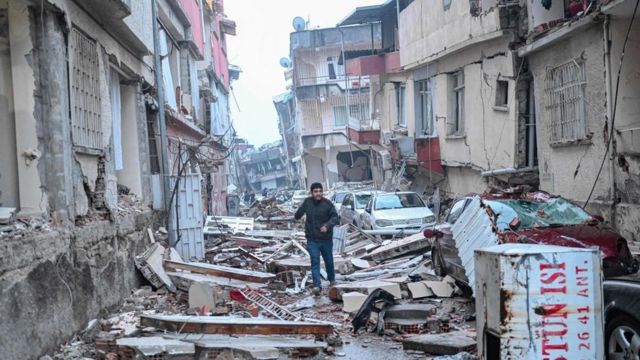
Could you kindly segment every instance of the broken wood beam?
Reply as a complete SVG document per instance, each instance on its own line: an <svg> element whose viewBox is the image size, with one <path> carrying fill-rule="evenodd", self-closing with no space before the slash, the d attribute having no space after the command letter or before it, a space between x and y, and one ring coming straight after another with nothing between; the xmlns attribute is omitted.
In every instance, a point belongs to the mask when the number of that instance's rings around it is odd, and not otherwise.
<svg viewBox="0 0 640 360"><path fill-rule="evenodd" d="M261 283L266 283L276 278L274 274L253 271L204 263L193 262L189 263L165 260L164 263L164 267L169 271L177 271L175 270L189 271L193 273L208 275L218 276L245 281Z"/></svg>
<svg viewBox="0 0 640 360"><path fill-rule="evenodd" d="M154 327L158 329L183 333L215 334L262 335L329 335L333 330L332 325L297 321L289 321L247 318L223 317L195 316L169 315L142 315L140 320L143 327Z"/></svg>

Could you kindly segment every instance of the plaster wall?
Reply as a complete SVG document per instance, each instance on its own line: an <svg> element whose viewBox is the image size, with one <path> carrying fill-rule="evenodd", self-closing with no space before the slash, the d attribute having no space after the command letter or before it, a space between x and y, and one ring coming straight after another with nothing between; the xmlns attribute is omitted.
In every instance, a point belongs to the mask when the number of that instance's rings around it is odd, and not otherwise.
<svg viewBox="0 0 640 360"><path fill-rule="evenodd" d="M41 157L28 162L23 155L25 151L39 151L38 138L36 133L35 100L34 95L36 87L36 79L32 65L33 54L32 29L29 17L29 10L26 2L12 0L9 4L9 41L11 48L11 65L15 122L16 126L15 131L16 151L18 155L17 165L18 169L18 177L21 181L19 189L19 200L21 213L26 215L47 213L48 200L42 188L42 184L38 168Z"/></svg>
<svg viewBox="0 0 640 360"><path fill-rule="evenodd" d="M585 202L593 185L604 155L606 145L604 135L608 128L606 124L606 86L604 66L604 53L602 27L597 23L589 28L575 32L568 38L553 44L528 56L531 71L534 77L534 86L537 120L537 134L540 174L540 188L553 193L560 194L580 204ZM580 57L585 62L586 82L586 111L587 133L592 138L583 145L551 146L549 133L550 115L544 105L544 94L546 70L554 66L559 66ZM597 183L591 201L594 205L601 204L610 204L611 192L610 162L606 161L601 175Z"/></svg>
<svg viewBox="0 0 640 360"><path fill-rule="evenodd" d="M439 73L435 77L434 100L434 112L436 120L437 135L439 135L443 166L467 166L480 170L488 170L512 167L516 166L515 154L516 150L517 108L515 98L515 80L518 69L514 68L515 59L508 50L506 39L488 43L481 47L470 48L454 56L444 58L438 62ZM461 69L464 73L464 119L463 124L464 132L462 136L447 135L447 123L453 114L452 105L455 99L450 78L450 74ZM506 107L496 107L496 97L497 80L506 81L508 85L508 103Z"/></svg>
<svg viewBox="0 0 640 360"><path fill-rule="evenodd" d="M476 17L471 15L469 1L452 1L449 9L445 10L442 1L426 0L415 0L400 13L400 25L399 29L401 65L407 68L415 67L427 61L431 61L441 53L446 50L486 35L500 30L500 13L496 7L489 8Z"/></svg>
<svg viewBox="0 0 640 360"><path fill-rule="evenodd" d="M13 87L12 81L10 47L9 38L9 21L7 5L6 1L0 1L0 154L2 154L2 158L0 158L0 206L7 207L19 207L19 201L18 176L17 167L16 138L14 112Z"/></svg>

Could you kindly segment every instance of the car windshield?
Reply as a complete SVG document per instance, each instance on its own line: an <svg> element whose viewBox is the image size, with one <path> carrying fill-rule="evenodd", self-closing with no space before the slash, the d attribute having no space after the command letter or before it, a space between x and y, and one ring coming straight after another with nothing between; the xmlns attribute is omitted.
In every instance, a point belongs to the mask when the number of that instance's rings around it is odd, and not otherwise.
<svg viewBox="0 0 640 360"><path fill-rule="evenodd" d="M511 200L485 201L497 216L496 222L500 230L504 230L509 229L512 222L517 218L520 222L517 228L524 229L528 229L540 227L547 227L582 224L589 220L591 216L579 207L562 198L552 198L543 202L527 200Z"/></svg>
<svg viewBox="0 0 640 360"><path fill-rule="evenodd" d="M363 194L359 195L356 195L356 207L357 209L361 209L365 208L372 195L368 194Z"/></svg>
<svg viewBox="0 0 640 360"><path fill-rule="evenodd" d="M294 193L294 196L303 196L307 195L307 191L305 190L299 190Z"/></svg>
<svg viewBox="0 0 640 360"><path fill-rule="evenodd" d="M380 196L376 198L375 203L375 210L398 209L406 208L410 208L425 207L424 203L417 194L413 193L409 193L407 194L392 194Z"/></svg>
<svg viewBox="0 0 640 360"><path fill-rule="evenodd" d="M346 197L347 193L336 193L334 200L335 203L343 204L341 203L343 202L345 197Z"/></svg>

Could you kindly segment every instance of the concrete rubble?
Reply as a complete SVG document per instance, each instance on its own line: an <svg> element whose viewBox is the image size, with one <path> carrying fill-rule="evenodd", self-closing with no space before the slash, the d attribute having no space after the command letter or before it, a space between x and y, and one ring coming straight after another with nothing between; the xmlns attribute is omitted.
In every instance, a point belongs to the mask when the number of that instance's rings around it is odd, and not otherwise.
<svg viewBox="0 0 640 360"><path fill-rule="evenodd" d="M60 348L54 359L124 359L161 357L187 359L252 359L349 357L386 352L398 358L456 353L437 346L415 345L432 342L430 335L453 340L453 335L463 333L465 342L454 341L460 351L474 352L474 309L472 300L460 297L455 280L436 276L431 266L430 252L431 243L420 234L387 241L365 233L351 225L342 226L334 235L334 253L337 275L337 285L325 288L321 297L311 295L310 261L300 223L288 221L292 212L268 199L257 203L243 213L253 219L253 223L245 218L218 218L215 231L208 231L206 239L207 256L203 262L186 262L166 242L166 232L148 232L152 244L136 258L136 266L150 284L135 291L115 313L93 321L77 339ZM384 304L377 301L378 294L386 294Z"/></svg>

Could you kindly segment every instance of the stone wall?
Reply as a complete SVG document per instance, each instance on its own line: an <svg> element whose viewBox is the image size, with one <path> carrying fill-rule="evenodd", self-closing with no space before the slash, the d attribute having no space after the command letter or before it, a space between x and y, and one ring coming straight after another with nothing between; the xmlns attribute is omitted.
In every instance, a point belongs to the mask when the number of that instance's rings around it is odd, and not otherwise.
<svg viewBox="0 0 640 360"><path fill-rule="evenodd" d="M154 224L154 214L149 211L120 218L117 225L107 221L96 222L80 227L47 231L18 237L0 239L0 340L0 354L3 359L35 359L44 354L52 351L60 344L68 340L78 331L84 329L89 321L97 317L101 310L117 305L140 284L141 278L134 265L134 257L146 249L149 243L146 229Z"/></svg>

